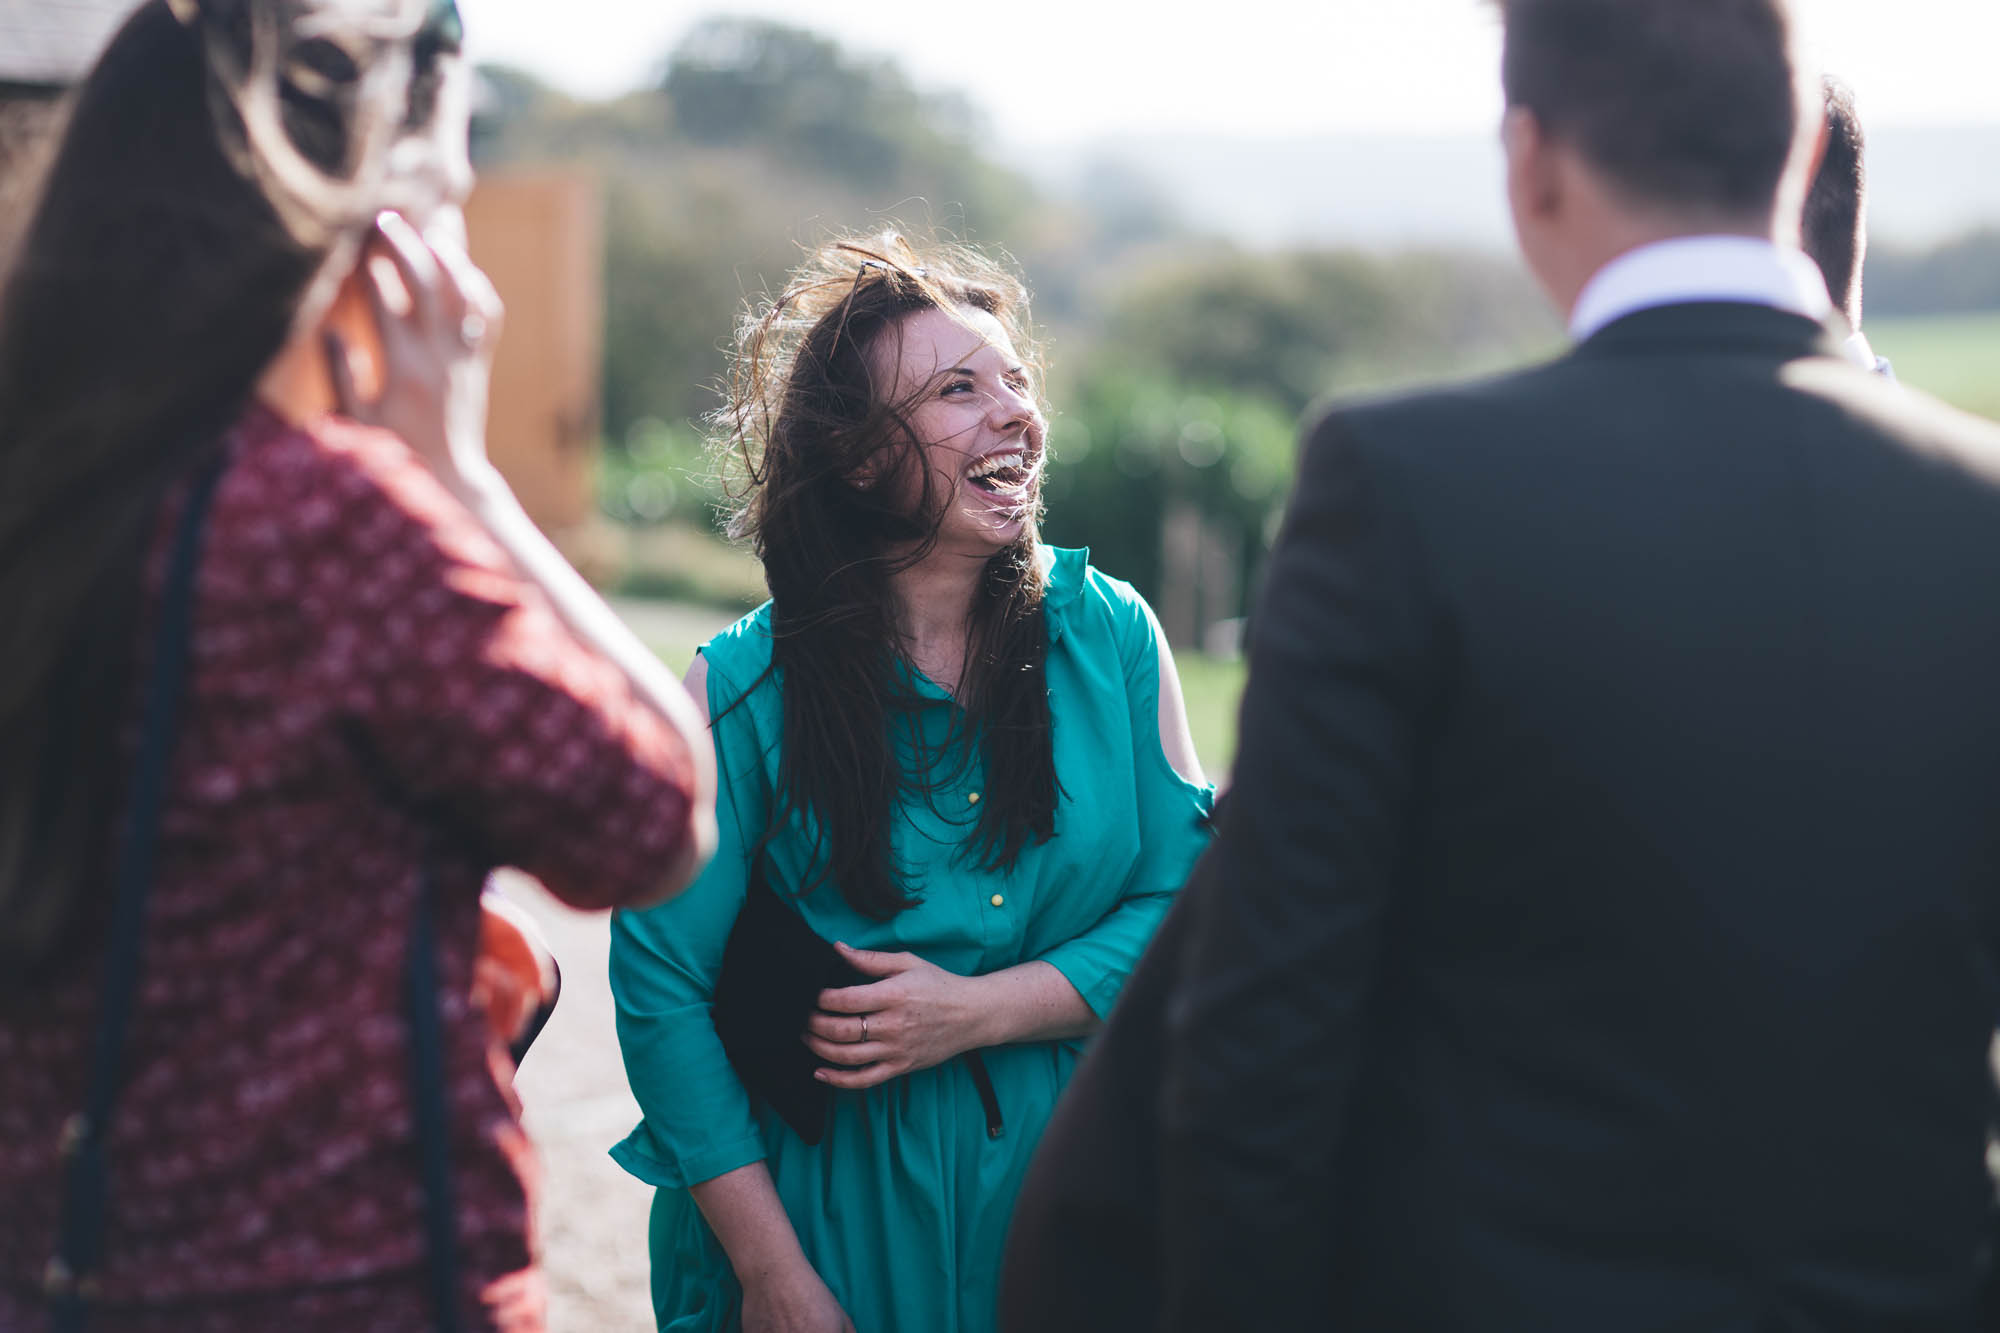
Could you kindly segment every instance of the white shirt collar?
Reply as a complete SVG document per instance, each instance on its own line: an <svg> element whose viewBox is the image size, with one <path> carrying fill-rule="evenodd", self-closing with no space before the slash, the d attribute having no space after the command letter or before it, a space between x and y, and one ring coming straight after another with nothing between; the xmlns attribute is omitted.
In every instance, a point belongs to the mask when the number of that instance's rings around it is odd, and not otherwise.
<svg viewBox="0 0 2000 1333"><path fill-rule="evenodd" d="M1843 355L1856 366L1894 380L1895 376L1887 358L1878 356L1862 331L1857 329L1843 341L1841 348Z"/></svg>
<svg viewBox="0 0 2000 1333"><path fill-rule="evenodd" d="M1699 301L1724 301L1765 305L1823 322L1833 311L1825 283L1816 265L1800 251L1757 238L1731 235L1701 235L1667 239L1630 250L1602 267L1583 288L1570 316L1570 334L1579 343L1622 316L1653 307Z"/></svg>

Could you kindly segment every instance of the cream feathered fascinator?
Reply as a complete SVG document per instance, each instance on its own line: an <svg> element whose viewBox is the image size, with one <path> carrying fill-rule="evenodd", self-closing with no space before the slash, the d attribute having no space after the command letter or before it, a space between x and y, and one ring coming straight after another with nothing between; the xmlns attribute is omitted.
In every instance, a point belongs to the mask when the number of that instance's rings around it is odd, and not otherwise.
<svg viewBox="0 0 2000 1333"><path fill-rule="evenodd" d="M224 148L240 170L259 183L285 226L302 245L319 248L367 223L384 208L423 218L441 203L461 197L471 182L465 135L470 74L461 55L462 29L454 0L164 0L175 17L199 37L207 63L210 96Z"/></svg>

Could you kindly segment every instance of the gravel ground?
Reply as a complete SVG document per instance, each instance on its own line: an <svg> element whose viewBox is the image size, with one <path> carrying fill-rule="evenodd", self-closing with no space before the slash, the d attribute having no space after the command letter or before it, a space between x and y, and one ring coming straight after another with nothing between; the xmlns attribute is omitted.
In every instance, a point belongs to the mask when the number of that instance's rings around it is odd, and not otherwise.
<svg viewBox="0 0 2000 1333"><path fill-rule="evenodd" d="M648 1291L647 1220L653 1191L613 1164L606 1151L635 1124L640 1114L626 1084L617 1048L607 976L608 916L570 911L527 877L507 876L503 890L540 922L562 969L563 989L556 1011L524 1061L514 1084L523 1104L526 1127L538 1150L543 1177L536 1224L550 1288L550 1333L649 1333L653 1329Z"/></svg>
<svg viewBox="0 0 2000 1333"><path fill-rule="evenodd" d="M652 1333L646 1233L652 1190L618 1168L606 1153L640 1118L618 1054L607 974L608 914L570 911L529 877L501 872L502 889L540 923L562 968L563 990L556 1011L519 1069L515 1086L523 1104L525 1124L541 1158L542 1182L536 1222L550 1288L550 1333ZM739 613L673 603L617 599L612 606L680 675L696 646L733 622Z"/></svg>

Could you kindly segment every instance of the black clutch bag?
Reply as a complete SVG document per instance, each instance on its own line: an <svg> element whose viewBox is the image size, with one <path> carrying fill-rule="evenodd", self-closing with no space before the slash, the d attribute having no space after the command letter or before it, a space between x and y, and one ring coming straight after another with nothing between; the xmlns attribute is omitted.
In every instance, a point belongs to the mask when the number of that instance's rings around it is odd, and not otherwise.
<svg viewBox="0 0 2000 1333"><path fill-rule="evenodd" d="M745 1088L768 1103L804 1142L817 1145L823 1137L832 1090L813 1076L823 1062L801 1040L821 990L865 984L875 980L851 966L770 888L760 868L751 877L745 900L728 938L712 1002L712 1020L727 1056Z"/></svg>

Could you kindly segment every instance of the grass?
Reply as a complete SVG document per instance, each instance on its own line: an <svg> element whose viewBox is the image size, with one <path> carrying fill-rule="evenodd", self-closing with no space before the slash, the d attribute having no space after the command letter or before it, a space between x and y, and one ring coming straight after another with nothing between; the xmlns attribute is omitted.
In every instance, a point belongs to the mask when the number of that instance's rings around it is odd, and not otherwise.
<svg viewBox="0 0 2000 1333"><path fill-rule="evenodd" d="M1890 359L1900 381L1932 394L1963 409L2000 421L2000 311L1953 315L1865 321L1864 328L1875 351Z"/></svg>
<svg viewBox="0 0 2000 1333"><path fill-rule="evenodd" d="M1247 668L1241 660L1222 659L1189 650L1175 653L1192 735L1205 771L1211 780L1220 780L1233 762L1236 741L1237 711Z"/></svg>

